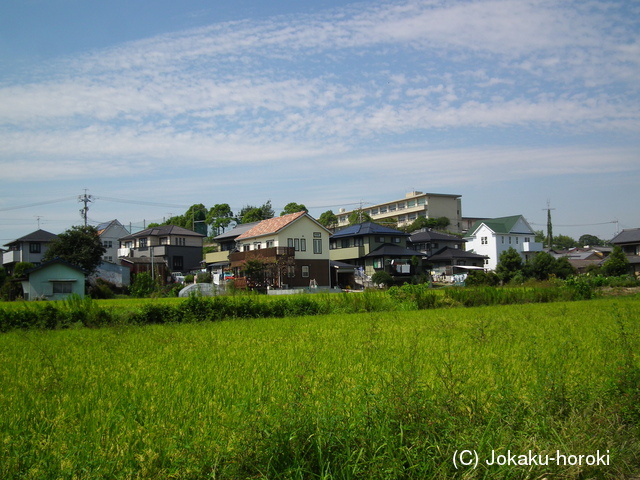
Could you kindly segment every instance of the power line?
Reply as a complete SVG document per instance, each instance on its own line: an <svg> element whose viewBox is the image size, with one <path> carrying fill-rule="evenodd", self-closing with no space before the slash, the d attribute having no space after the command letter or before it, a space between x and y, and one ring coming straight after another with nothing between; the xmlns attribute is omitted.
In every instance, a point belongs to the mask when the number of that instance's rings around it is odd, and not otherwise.
<svg viewBox="0 0 640 480"><path fill-rule="evenodd" d="M70 197L67 197L59 199L45 201L32 203L31 204L19 205L11 207L0 208L0 211L8 211L20 209L52 204L54 203L58 203L71 200L77 198L74 196Z"/></svg>

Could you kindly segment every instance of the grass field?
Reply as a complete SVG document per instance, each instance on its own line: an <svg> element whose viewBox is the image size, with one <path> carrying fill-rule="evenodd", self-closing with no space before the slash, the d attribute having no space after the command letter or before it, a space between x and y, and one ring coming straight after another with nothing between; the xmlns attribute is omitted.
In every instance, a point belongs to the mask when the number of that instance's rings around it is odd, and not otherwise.
<svg viewBox="0 0 640 480"><path fill-rule="evenodd" d="M587 301L415 311L380 312L157 325L53 330L17 330L0 335L0 479L176 478L268 479L627 478L640 472L640 299L620 297ZM529 455L566 455L568 464L582 456L581 465L508 465L487 465L493 455ZM478 455L477 467L460 464L474 458ZM598 450L603 457L599 465L594 464ZM454 463L454 453L468 451Z"/></svg>

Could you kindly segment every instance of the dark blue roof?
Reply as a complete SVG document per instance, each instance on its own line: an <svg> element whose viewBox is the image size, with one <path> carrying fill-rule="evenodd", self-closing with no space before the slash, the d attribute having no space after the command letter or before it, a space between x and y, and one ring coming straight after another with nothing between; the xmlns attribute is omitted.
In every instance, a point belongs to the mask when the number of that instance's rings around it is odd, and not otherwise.
<svg viewBox="0 0 640 480"><path fill-rule="evenodd" d="M409 234L392 228L387 227L371 222L364 222L364 223L348 226L334 233L330 238L335 238L370 235L386 235L405 236L409 236Z"/></svg>

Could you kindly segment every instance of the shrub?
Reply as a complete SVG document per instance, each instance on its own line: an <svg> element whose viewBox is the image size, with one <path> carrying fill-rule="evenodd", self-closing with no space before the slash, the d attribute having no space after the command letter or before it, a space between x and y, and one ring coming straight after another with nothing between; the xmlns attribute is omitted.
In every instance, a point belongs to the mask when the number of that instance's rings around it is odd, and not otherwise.
<svg viewBox="0 0 640 480"><path fill-rule="evenodd" d="M373 283L378 285L382 285L388 287L393 286L394 282L393 277L388 273L384 271L378 271L373 274L371 278Z"/></svg>

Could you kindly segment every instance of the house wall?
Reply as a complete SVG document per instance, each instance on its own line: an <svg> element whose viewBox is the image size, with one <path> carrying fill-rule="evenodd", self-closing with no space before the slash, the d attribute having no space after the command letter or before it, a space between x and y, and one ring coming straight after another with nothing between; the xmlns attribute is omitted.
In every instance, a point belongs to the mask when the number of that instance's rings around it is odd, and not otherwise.
<svg viewBox="0 0 640 480"><path fill-rule="evenodd" d="M537 252L542 250L542 244L533 241L535 238L535 233L528 228L525 223L519 221L514 227L513 232L507 234L495 233L484 224L480 226L473 237L468 237L467 249L481 255L485 255L489 257L484 267L490 270L495 270L501 254L510 248L514 248L521 256L523 261L527 261L533 255ZM530 233L524 233L528 229ZM518 231L523 233L513 233Z"/></svg>
<svg viewBox="0 0 640 480"><path fill-rule="evenodd" d="M84 297L84 293L85 287L84 283L85 277L83 273L77 270L61 264L52 264L34 272L29 275L28 281L22 283L26 299L33 300L39 298L45 298L51 300L59 300L64 299L73 294ZM71 285L71 293L54 293L54 284L56 281L61 282L69 282Z"/></svg>
<svg viewBox="0 0 640 480"><path fill-rule="evenodd" d="M129 235L129 232L120 224L110 224L100 236L103 246L107 249L102 258L104 262L117 263L118 257L119 239Z"/></svg>

